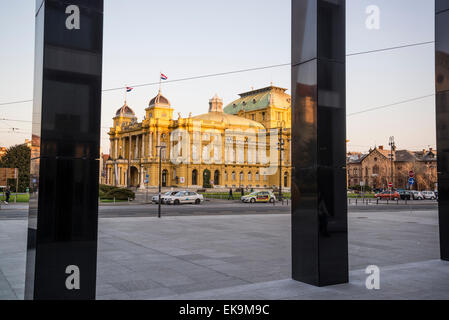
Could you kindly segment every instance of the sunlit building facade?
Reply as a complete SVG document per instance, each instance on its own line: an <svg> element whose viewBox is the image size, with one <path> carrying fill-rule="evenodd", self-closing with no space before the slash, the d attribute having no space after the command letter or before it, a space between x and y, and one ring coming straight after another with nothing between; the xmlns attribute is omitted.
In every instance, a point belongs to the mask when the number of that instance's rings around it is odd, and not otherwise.
<svg viewBox="0 0 449 320"><path fill-rule="evenodd" d="M161 160L161 183L163 187L194 188L277 188L281 182L283 188L290 188L291 167L290 150L291 108L291 97L282 88L270 86L240 94L240 98L223 108L223 101L217 95L209 100L209 113L182 118L180 114L174 120L174 111L168 99L160 93L149 102L144 120L139 122L133 110L125 103L116 113L113 126L110 130L110 157L106 164L106 183L111 185L142 188L159 186L159 160ZM280 152L278 145L281 138L284 143L284 150Z"/></svg>

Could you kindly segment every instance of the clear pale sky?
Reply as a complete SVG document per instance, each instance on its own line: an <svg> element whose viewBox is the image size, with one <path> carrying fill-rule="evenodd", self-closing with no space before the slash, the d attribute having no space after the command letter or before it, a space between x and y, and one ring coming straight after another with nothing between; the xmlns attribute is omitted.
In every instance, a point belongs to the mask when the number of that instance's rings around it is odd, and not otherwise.
<svg viewBox="0 0 449 320"><path fill-rule="evenodd" d="M177 0L156 1L140 0L105 0L105 11L103 88L111 88L157 82L160 70L172 80L188 77L286 63L290 62L290 32L291 8L290 0L230 0L226 1L200 0L185 1ZM429 44L396 50L347 57L347 109L349 114L374 107L428 95L434 93L434 44ZM347 54L430 41L434 40L434 11L433 0L347 0ZM435 146L435 105L433 96L421 100L358 115L348 116L348 150L365 151L375 145L387 145L389 136L395 136L398 148L421 149ZM34 0L0 1L0 103L32 99L33 89L34 37ZM269 85L271 81L276 85L290 89L290 70L288 66L278 68L199 80L164 84L163 93L171 102L176 111L186 117L191 111L194 115L207 112L209 99L216 93L224 99L225 104L232 102L242 92ZM109 149L107 130L117 109L123 105L124 91L103 93L102 120L102 145L105 154ZM30 136L31 124L26 122L0 121L0 146L10 146L22 142ZM136 88L128 97L128 103L141 121L150 98L156 95L158 86ZM31 121L32 103L0 106L0 118ZM365 10L368 5L378 5L381 14L380 30L368 30L365 26L366 15ZM10 128L20 129L13 133Z"/></svg>

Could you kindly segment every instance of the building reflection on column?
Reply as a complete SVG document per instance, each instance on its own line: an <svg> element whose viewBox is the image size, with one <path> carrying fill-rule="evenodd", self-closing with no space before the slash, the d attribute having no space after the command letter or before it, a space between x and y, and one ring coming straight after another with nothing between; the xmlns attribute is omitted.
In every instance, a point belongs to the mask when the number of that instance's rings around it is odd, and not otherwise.
<svg viewBox="0 0 449 320"><path fill-rule="evenodd" d="M292 116L292 157L294 172L292 176L292 273L293 279L318 286L323 286L348 282L347 205L346 196L346 129L345 64L345 0L292 0L292 89L293 93Z"/></svg>
<svg viewBox="0 0 449 320"><path fill-rule="evenodd" d="M31 194L29 216L25 298L40 300L48 299L85 300L95 298L96 279L99 167L103 34L103 0L36 0L36 42L31 167ZM68 9L74 6L79 7L81 29L71 29L67 27ZM74 266L79 272L80 285L73 288L67 285L67 270L74 270Z"/></svg>
<svg viewBox="0 0 449 320"><path fill-rule="evenodd" d="M436 24L435 34L436 40L435 48L436 54L435 60L436 62L436 107L438 166L439 215L440 239L441 259L449 261L449 1L445 0L436 0L435 4L436 14L435 20Z"/></svg>

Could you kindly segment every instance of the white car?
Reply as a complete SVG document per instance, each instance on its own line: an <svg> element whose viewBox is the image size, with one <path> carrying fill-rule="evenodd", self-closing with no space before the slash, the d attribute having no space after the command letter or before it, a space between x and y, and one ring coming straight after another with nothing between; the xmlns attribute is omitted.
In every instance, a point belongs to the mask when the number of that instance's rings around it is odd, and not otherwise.
<svg viewBox="0 0 449 320"><path fill-rule="evenodd" d="M437 198L436 194L432 191L423 191L421 192L424 198L424 199L429 200L436 200Z"/></svg>
<svg viewBox="0 0 449 320"><path fill-rule="evenodd" d="M412 196L412 199L415 200L424 200L424 196L421 192L417 191L410 191Z"/></svg>
<svg viewBox="0 0 449 320"><path fill-rule="evenodd" d="M276 202L276 198L274 194L272 192L268 191L262 191L258 192L254 192L246 196L241 196L241 201L245 203L254 203L259 202L272 203Z"/></svg>
<svg viewBox="0 0 449 320"><path fill-rule="evenodd" d="M205 201L203 195L199 194L195 192L187 191L182 191L177 193L169 198L168 197L167 203L170 204L177 205L189 203L192 204L200 204Z"/></svg>
<svg viewBox="0 0 449 320"><path fill-rule="evenodd" d="M167 203L168 199L172 196L173 196L179 192L180 191L170 191L163 194L161 196L161 202L162 204ZM152 197L152 203L158 204L159 202L159 195L156 195Z"/></svg>

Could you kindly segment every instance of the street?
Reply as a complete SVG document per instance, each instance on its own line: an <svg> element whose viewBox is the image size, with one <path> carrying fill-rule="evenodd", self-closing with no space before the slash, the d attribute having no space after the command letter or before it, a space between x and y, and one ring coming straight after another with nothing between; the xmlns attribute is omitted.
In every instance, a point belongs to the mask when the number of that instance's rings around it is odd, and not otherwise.
<svg viewBox="0 0 449 320"><path fill-rule="evenodd" d="M237 201L214 200L207 201L200 205L183 205L179 206L167 205L162 205L162 216L203 216L208 215L212 216L217 215L286 214L291 214L291 202L277 203L276 204L258 203L254 204ZM381 201L377 204L375 201L369 202L358 201L357 203L353 200L348 205L348 211L404 211L408 212L419 211L437 210L438 206L437 201L407 201L391 202ZM158 215L158 205L153 204L125 203L118 203L116 204L100 204L99 213L99 218L130 217L153 217ZM28 204L11 204L8 206L2 205L0 212L0 220L22 219L26 219L28 215Z"/></svg>

